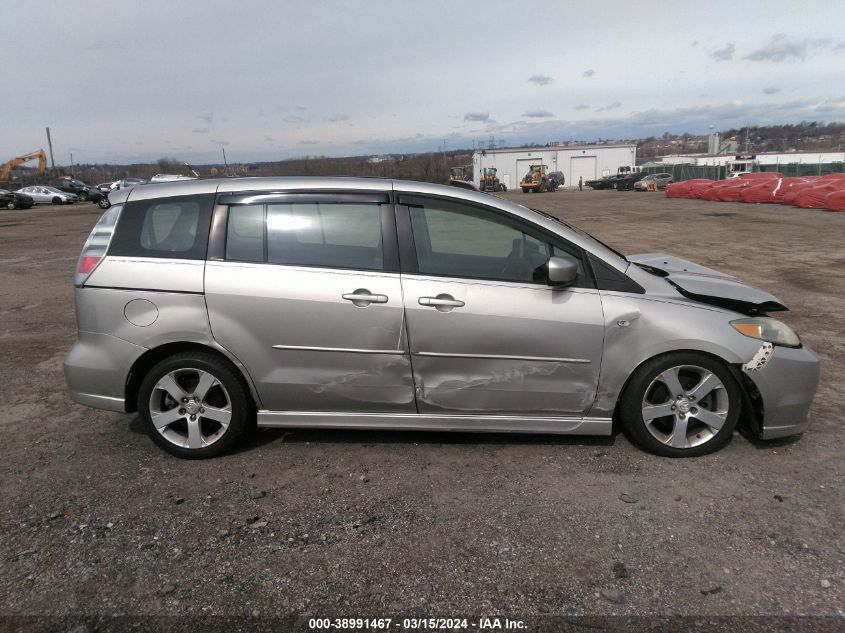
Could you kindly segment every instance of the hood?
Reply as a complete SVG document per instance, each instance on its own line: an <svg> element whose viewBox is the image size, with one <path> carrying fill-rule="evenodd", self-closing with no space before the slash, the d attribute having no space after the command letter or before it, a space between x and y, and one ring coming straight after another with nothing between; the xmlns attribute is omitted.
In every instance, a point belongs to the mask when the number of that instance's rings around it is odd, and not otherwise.
<svg viewBox="0 0 845 633"><path fill-rule="evenodd" d="M683 295L700 302L749 314L789 310L787 306L771 294L748 285L730 275L694 263L690 261L662 253L628 256L629 261L655 269L657 273L662 276Z"/></svg>

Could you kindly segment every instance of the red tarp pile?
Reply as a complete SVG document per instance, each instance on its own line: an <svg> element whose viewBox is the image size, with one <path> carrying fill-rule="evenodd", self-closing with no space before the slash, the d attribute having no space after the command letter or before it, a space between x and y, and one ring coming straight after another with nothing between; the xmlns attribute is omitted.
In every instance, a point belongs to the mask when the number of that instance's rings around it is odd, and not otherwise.
<svg viewBox="0 0 845 633"><path fill-rule="evenodd" d="M673 183L668 186L666 190L666 197L673 198L682 198L689 197L688 195L690 188L699 184L704 183L712 184L716 181L709 179L690 179L677 183Z"/></svg>
<svg viewBox="0 0 845 633"><path fill-rule="evenodd" d="M742 202L755 203L782 203L784 194L794 184L808 182L802 178L779 178L775 180L768 180L745 189L741 193L740 198Z"/></svg>
<svg viewBox="0 0 845 633"><path fill-rule="evenodd" d="M815 209L826 208L826 199L830 193L845 190L845 180L839 179L831 179L821 184L816 180L815 186L803 189L797 194L794 205L800 208L813 208Z"/></svg>
<svg viewBox="0 0 845 633"><path fill-rule="evenodd" d="M845 189L840 189L840 190L829 193L825 200L825 208L832 211L845 211Z"/></svg>
<svg viewBox="0 0 845 633"><path fill-rule="evenodd" d="M746 184L737 178L733 179L730 179L717 182L707 189L703 191L700 197L701 199L711 201L719 201L721 191L726 188L730 188L743 186Z"/></svg>
<svg viewBox="0 0 845 633"><path fill-rule="evenodd" d="M784 194L783 197L783 203L789 205L794 205L798 195L801 191L818 185L816 179L806 178L804 183L796 183L790 186Z"/></svg>

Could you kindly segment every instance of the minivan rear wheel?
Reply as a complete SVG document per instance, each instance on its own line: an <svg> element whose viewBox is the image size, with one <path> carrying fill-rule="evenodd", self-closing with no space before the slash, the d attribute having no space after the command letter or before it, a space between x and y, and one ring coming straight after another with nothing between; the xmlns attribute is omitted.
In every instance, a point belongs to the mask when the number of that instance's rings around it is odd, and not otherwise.
<svg viewBox="0 0 845 633"><path fill-rule="evenodd" d="M248 391L241 378L229 364L210 354L189 352L174 355L156 364L142 382L139 392L138 408L148 433L155 443L177 457L193 459L213 457L228 451L243 436L254 414L254 406Z"/></svg>
<svg viewBox="0 0 845 633"><path fill-rule="evenodd" d="M690 457L704 455L718 450L729 442L740 415L741 392L728 368L718 359L697 352L674 352L646 361L632 376L620 402L620 418L633 439L642 447L650 452L666 457Z"/></svg>

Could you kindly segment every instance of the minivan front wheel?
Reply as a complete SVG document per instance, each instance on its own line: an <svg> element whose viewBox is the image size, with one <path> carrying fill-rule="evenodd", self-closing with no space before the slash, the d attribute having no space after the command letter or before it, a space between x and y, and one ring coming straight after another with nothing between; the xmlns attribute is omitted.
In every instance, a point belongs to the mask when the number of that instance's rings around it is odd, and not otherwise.
<svg viewBox="0 0 845 633"><path fill-rule="evenodd" d="M717 450L729 442L740 415L741 392L729 370L721 361L703 354L692 352L674 352L651 360L642 365L631 378L620 403L620 416L626 428L637 443L650 452L666 457L688 457L704 455Z"/></svg>
<svg viewBox="0 0 845 633"><path fill-rule="evenodd" d="M243 435L254 413L251 398L243 382L229 365L211 354L181 352L156 364L143 380L139 393L138 409L150 436L156 444L178 457L187 458L205 458L219 455L231 448Z"/></svg>

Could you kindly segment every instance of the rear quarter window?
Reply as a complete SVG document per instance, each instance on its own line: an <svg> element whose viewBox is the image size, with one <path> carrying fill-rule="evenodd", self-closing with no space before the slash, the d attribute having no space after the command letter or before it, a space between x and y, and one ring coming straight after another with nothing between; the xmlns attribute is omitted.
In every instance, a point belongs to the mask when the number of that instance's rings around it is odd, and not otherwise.
<svg viewBox="0 0 845 633"><path fill-rule="evenodd" d="M185 196L128 202L122 212L109 249L109 255L182 259L204 259L206 255L214 194L205 195Z"/></svg>

